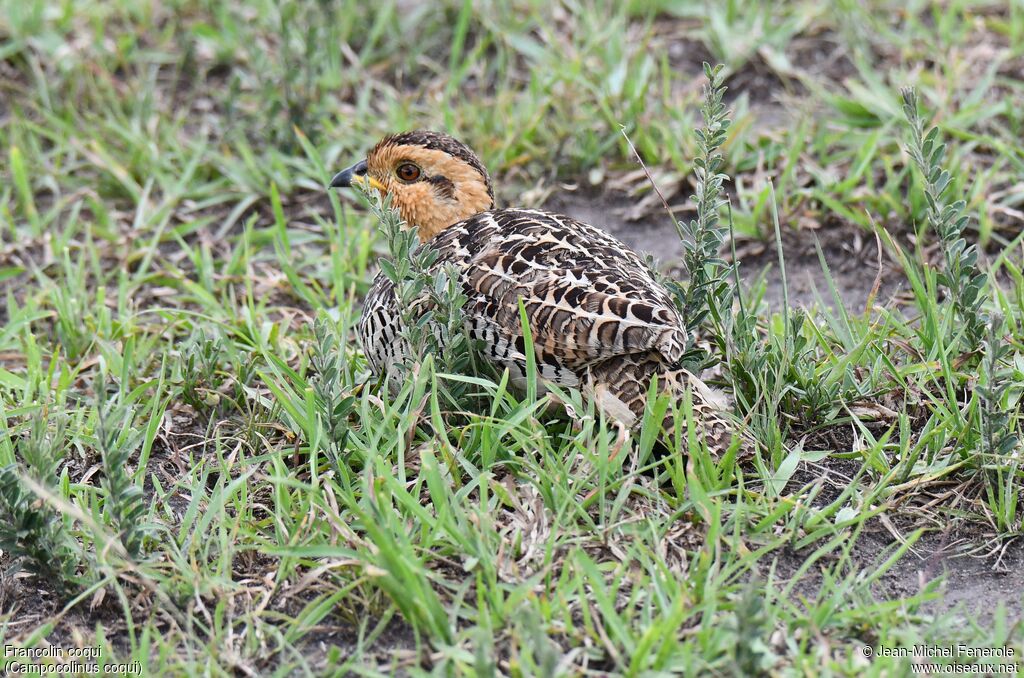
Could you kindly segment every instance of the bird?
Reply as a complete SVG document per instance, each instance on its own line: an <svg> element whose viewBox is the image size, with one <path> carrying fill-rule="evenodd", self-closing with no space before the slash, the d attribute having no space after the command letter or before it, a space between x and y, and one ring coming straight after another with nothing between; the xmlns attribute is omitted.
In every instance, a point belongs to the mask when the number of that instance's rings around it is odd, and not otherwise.
<svg viewBox="0 0 1024 678"><path fill-rule="evenodd" d="M417 130L385 136L358 162L333 176L329 188L346 188L358 184L388 196L407 226L416 229L420 244L437 252L433 267L446 266L453 270L467 299L464 308L466 328L482 356L500 369L508 369L510 383L522 390L527 382L527 348L519 306L521 300L532 336L539 391L550 384L577 389L616 425L634 431L641 423L652 380L657 378L657 388L679 401L689 389L696 425L713 453L727 447L734 431L727 413L728 399L681 365L689 336L684 322L667 289L638 254L602 229L568 216L537 209L495 208L493 181L480 159L468 146L446 133ZM372 374L396 376L396 366L406 358L393 282L382 272L374 277L356 331ZM670 406L661 431L670 435L675 425Z"/></svg>

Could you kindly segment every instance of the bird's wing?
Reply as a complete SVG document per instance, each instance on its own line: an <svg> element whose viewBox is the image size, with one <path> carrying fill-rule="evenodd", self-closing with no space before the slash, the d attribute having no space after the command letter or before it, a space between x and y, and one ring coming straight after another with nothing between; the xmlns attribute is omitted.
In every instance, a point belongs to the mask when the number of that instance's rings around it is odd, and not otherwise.
<svg viewBox="0 0 1024 678"><path fill-rule="evenodd" d="M569 218L531 210L501 210L482 214L454 227L447 245L464 264L464 281L470 297L470 314L480 327L485 343L494 342L521 355L524 343L518 303L522 300L540 364L546 362L575 370L614 356L656 351L671 363L682 357L686 340L685 328L668 294L641 259L625 245L596 228Z"/></svg>

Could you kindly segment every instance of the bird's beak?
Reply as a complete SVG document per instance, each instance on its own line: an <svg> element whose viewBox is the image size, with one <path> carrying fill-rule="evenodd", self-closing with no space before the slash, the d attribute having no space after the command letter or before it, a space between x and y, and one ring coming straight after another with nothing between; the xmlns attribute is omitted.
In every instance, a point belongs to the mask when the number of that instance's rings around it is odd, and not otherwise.
<svg viewBox="0 0 1024 678"><path fill-rule="evenodd" d="M368 175L368 167L366 159L361 161L352 166L341 171L334 176L329 185L330 188L345 188L350 187L354 184L360 184L381 190L385 187L379 181Z"/></svg>

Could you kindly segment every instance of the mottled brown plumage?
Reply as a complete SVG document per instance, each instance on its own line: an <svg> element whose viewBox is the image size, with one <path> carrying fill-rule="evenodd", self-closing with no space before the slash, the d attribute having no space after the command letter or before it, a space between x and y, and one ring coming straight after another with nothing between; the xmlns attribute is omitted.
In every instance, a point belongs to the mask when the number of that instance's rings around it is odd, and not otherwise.
<svg viewBox="0 0 1024 678"><path fill-rule="evenodd" d="M451 137L431 132L413 132L386 137L371 150L366 161L336 176L332 186L363 182L389 194L406 222L418 229L422 241L438 253L435 266L453 265L469 302L465 306L467 328L487 359L510 372L512 384L525 385L526 355L518 305L521 299L529 321L541 386L546 383L578 388L610 417L628 427L636 426L643 413L651 380L657 376L659 388L680 398L685 388L692 392L696 418L708 443L715 449L728 442L731 430L721 415L725 400L678 364L688 343L685 327L668 293L637 254L601 229L568 217L539 210L493 209L493 192L488 174L473 152ZM409 349L401 342L392 283L379 273L368 294L358 332L371 369L377 374L389 371Z"/></svg>

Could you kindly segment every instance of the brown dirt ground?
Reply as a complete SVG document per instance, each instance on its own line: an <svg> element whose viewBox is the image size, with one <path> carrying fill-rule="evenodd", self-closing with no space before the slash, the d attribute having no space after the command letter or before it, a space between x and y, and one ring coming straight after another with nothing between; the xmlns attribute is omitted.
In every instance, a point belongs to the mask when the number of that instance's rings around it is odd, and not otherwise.
<svg viewBox="0 0 1024 678"><path fill-rule="evenodd" d="M845 306L853 313L861 313L877 280L879 286L875 298L876 305L895 301L908 286L886 251L880 254L874 236L853 224L830 218L821 223L802 224L800 229L782 226L782 240L790 305L809 307L821 299L825 306L834 306L826 275L820 264L815 247L815 239L820 244L837 290ZM642 254L653 256L661 267L676 273L683 249L671 220L666 213L658 211L635 218L630 209L636 201L621 193L601 193L586 188L558 193L546 202L545 208L577 218L605 229ZM765 300L772 311L780 311L783 299L782 276L774 243L741 238L735 247L744 280L753 282L763 275L766 285ZM676 218L691 218L681 212Z"/></svg>
<svg viewBox="0 0 1024 678"><path fill-rule="evenodd" d="M1024 619L1024 540L1017 538L1001 541L987 539L979 525L962 522L940 528L931 527L872 588L873 594L883 600L912 597L922 593L926 585L938 578L944 578L936 596L921 607L921 613L930 614L952 612L964 622L990 622L999 604L1006 605L1009 621ZM881 564L918 525L910 524L910 519L897 516L893 519L877 518L870 520L851 553L853 565L867 572ZM821 490L812 504L821 507L836 499L849 484L860 468L860 461L831 457L816 464L802 463L786 488L786 492L794 492L803 487L820 484ZM796 573L818 545L811 545L799 550L787 546L779 551L774 560L777 575L785 582ZM794 589L809 600L815 598L822 583L820 569L812 567Z"/></svg>

